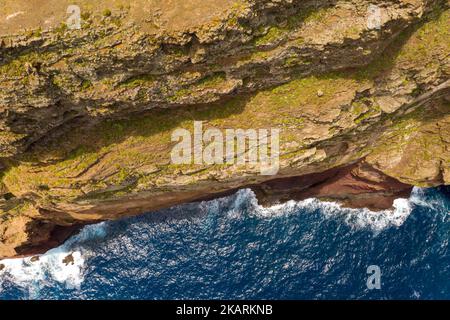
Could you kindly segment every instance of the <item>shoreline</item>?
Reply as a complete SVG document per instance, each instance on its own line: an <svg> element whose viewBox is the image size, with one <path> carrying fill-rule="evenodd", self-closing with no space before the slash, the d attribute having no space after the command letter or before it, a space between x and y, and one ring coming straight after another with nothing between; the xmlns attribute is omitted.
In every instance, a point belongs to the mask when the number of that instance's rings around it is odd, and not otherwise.
<svg viewBox="0 0 450 320"><path fill-rule="evenodd" d="M395 199L408 197L412 190L413 186L402 183L373 168L363 161L354 164L331 169L323 172L291 177L276 178L259 184L244 185L218 193L214 193L193 197L187 201L173 199L165 205L160 203L155 207L150 205L136 212L128 211L126 215L109 212L109 218L87 221L78 220L72 225L55 225L49 230L39 235L39 226L35 224L35 229L29 229L29 234L35 237L30 239L28 244L15 248L17 255L1 257L3 259L28 257L41 254L62 244L68 239L78 233L84 226L110 220L115 220L143 214L154 211L168 209L175 206L212 200L231 195L242 189L251 189L255 194L259 204L266 207L286 202L290 200L300 201L309 198L337 202L344 207L353 208L367 208L373 211L379 211L392 208ZM122 206L133 206L133 199L127 203L123 201ZM154 219L167 219L167 214L162 214Z"/></svg>

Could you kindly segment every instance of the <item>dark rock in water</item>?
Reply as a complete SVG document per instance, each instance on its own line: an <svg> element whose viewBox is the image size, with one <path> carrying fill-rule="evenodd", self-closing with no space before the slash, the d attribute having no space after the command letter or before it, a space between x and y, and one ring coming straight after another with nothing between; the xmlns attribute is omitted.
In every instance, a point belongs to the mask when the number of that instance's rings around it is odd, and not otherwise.
<svg viewBox="0 0 450 320"><path fill-rule="evenodd" d="M4 264L0 264L0 271L2 271L5 267L5 265Z"/></svg>
<svg viewBox="0 0 450 320"><path fill-rule="evenodd" d="M30 261L32 262L36 262L40 260L39 256L34 256L32 257L31 257Z"/></svg>
<svg viewBox="0 0 450 320"><path fill-rule="evenodd" d="M67 266L70 264L74 265L74 259L72 254L70 254L64 258L62 262Z"/></svg>

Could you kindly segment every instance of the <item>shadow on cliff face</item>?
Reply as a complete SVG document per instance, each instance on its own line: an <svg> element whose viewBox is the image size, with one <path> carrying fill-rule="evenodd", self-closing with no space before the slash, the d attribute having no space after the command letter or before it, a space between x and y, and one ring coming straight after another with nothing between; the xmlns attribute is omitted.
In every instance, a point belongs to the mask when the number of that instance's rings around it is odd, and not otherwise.
<svg viewBox="0 0 450 320"><path fill-rule="evenodd" d="M16 135L25 136L13 142L6 150L8 155L22 153L26 147L37 143L46 136L70 127L72 120L81 118L84 125L98 122L95 116L91 114L92 106L99 106L106 102L101 96L97 99L87 99L83 97L75 97L73 93L84 90L97 80L110 80L116 76L137 77L142 76L163 77L191 70L203 72L208 75L216 58L227 57L232 48L234 54L251 53L254 48L252 37L258 37L264 27L277 27L278 23L289 21L295 16L296 24L300 24L315 11L335 4L336 0L326 0L320 3L316 1L290 1L273 4L269 1L259 1L250 5L258 9L250 18L244 14L232 18L251 30L251 37L246 35L247 44L235 40L236 34L227 31L225 27L214 31L225 35L217 48L213 45L200 46L198 33L202 33L203 24L212 19L218 19L217 13L237 9L237 4L229 0L223 1L211 0L205 1L201 7L195 5L199 0L164 2L156 4L148 0L140 0L130 4L131 10L126 16L132 19L144 33L141 38L155 39L149 47L155 46L159 47L154 52L141 43L130 42L130 51L137 50L136 54L119 58L89 47L96 41L117 32L121 32L121 37L129 39L130 31L115 25L107 30L97 29L87 17L80 34L70 37L65 34L65 28L53 26L51 34L47 34L47 29L57 21L65 21L66 9L70 2L52 0L53 6L47 2L32 9L37 3L31 5L26 1L16 1L17 16L13 15L0 22L0 31L10 33L25 27L27 32L16 45L5 45L0 38L0 68L5 67L9 71L14 71L15 78L21 79L9 89L7 102L12 106L16 103L18 111L11 107L2 114L0 124ZM73 56L73 49L82 50L78 58L84 59L83 55L95 57L91 72L95 75L87 76L81 71L66 74L52 67L58 63L67 64L66 56ZM113 118L119 116L126 119L128 113L155 107L157 103L148 98L133 104L126 100L117 106L108 105L108 113ZM158 34L164 29L168 33L156 40L156 35L146 30L152 11L155 16L168 16L170 23L162 19L164 27L158 25ZM110 1L103 0L95 5L90 4L84 13L89 17L94 12L101 13ZM172 67L167 57L174 53L188 52L187 60ZM198 48L204 49L206 54L212 58L207 61L195 62L195 55ZM60 73L68 77L69 87L55 85ZM170 33L176 29L183 37L178 45ZM110 20L117 22L118 17L106 19L103 12L100 17L102 27ZM171 101L162 101L160 105L171 106ZM56 63L52 57L64 56ZM270 70L266 70L266 78L271 78ZM43 17L48 17L48 21L42 26ZM85 9L85 0L78 4ZM6 6L4 14L12 9ZM45 108L36 104L46 104ZM34 99L27 99L31 94ZM97 51L95 56L91 51ZM135 49L140 45L142 49Z"/></svg>
<svg viewBox="0 0 450 320"><path fill-rule="evenodd" d="M61 226L40 220L32 220L27 224L25 234L26 232L28 238L32 241L29 243L23 244L15 248L18 257L23 256L28 256L37 254L41 254L64 243L68 238L80 231L82 227L86 225L86 223L80 223L69 226Z"/></svg>
<svg viewBox="0 0 450 320"><path fill-rule="evenodd" d="M202 121L206 123L211 120L224 119L238 115L244 111L245 107L251 96L247 95L237 98L225 100L221 103L216 103L212 105L202 105L174 108L154 109L141 113L131 114L128 119L117 118L86 126L91 120L82 117L76 118L66 124L62 133L57 130L51 134L32 144L26 153L17 160L26 162L30 160L34 162L48 163L48 159L52 161L60 159L70 159L79 155L80 149L84 152L97 152L101 149L111 145L118 144L131 137L150 137L165 132L171 132L176 129L184 126L189 129L194 121Z"/></svg>
<svg viewBox="0 0 450 320"><path fill-rule="evenodd" d="M50 158L64 158L68 156L78 148L87 144L89 152L95 152L106 146L124 141L128 137L147 137L178 128L188 121L207 121L217 119L224 119L241 114L244 110L247 104L257 93L231 97L227 97L216 103L205 105L196 105L159 109L157 108L142 112L130 112L129 117L111 115L111 119L99 123L98 119L77 110L70 111L68 107L66 119L59 127L54 128L44 137L31 144L24 156L17 158L21 161L26 161L31 153L34 160L46 162ZM318 76L323 78L332 77L349 78L358 81L373 79L377 82L382 82L393 66L403 46L415 31L427 21L422 21L412 26L398 36L384 52L366 67L338 71ZM99 104L96 100L84 100L79 102L79 106L89 106ZM113 107L113 109L133 109L126 104ZM431 19L435 19L442 12L436 12Z"/></svg>

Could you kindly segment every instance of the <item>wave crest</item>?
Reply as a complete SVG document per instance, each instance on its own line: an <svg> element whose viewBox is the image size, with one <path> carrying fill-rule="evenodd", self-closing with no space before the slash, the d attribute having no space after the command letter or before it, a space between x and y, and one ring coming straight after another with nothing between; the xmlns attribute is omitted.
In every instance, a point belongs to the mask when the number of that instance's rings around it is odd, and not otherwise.
<svg viewBox="0 0 450 320"><path fill-rule="evenodd" d="M394 226L399 227L404 223L411 213L414 206L419 205L426 204L422 191L415 187L409 199L398 198L394 201L392 209L377 211L373 211L366 208L356 209L346 208L335 202L322 201L315 198L311 198L300 201L291 200L284 203L266 207L259 205L256 197L251 189L244 189L239 191L235 196L231 207L227 214L231 217L238 216L239 212L243 212L243 208L247 207L246 211L253 215L264 218L273 218L286 215L299 213L306 214L318 211L328 218L340 218L348 225L354 228L367 228L377 233L387 228ZM225 198L217 201L223 201L227 198Z"/></svg>

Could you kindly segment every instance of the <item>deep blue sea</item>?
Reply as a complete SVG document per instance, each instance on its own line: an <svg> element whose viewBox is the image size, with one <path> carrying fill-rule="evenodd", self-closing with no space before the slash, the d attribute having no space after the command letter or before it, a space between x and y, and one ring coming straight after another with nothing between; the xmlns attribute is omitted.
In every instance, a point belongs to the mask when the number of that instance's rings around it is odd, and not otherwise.
<svg viewBox="0 0 450 320"><path fill-rule="evenodd" d="M242 190L232 196L212 201L185 205L128 219L88 226L61 246L41 256L39 261L31 262L29 258L1 261L6 266L0 273L0 299L327 299L450 299L450 186L433 189L415 189L409 199L397 199L394 209L375 213L366 209L345 209L334 203L315 200L295 201L267 208L260 207L251 190ZM381 288L369 290L367 286L367 268L373 265L379 266ZM69 253L75 262L66 266L62 261Z"/></svg>

